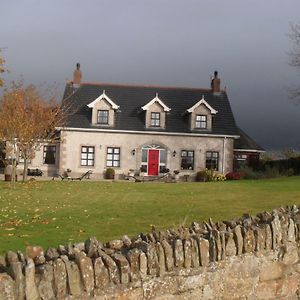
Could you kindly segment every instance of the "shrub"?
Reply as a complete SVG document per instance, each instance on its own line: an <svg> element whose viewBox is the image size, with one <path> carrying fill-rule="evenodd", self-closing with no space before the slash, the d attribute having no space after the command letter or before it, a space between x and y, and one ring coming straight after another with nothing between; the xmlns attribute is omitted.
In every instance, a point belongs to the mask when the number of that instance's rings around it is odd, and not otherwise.
<svg viewBox="0 0 300 300"><path fill-rule="evenodd" d="M254 171L251 167L245 166L245 167L241 169L241 171L244 175L243 178L246 179L260 179L264 178L264 176L262 172L258 171Z"/></svg>
<svg viewBox="0 0 300 300"><path fill-rule="evenodd" d="M215 181L225 181L226 179L225 175L218 173L213 170L210 170L207 169L199 171L196 174L196 181L202 182Z"/></svg>
<svg viewBox="0 0 300 300"><path fill-rule="evenodd" d="M229 180L239 180L243 178L244 176L245 175L241 172L231 172L226 174L226 179Z"/></svg>
<svg viewBox="0 0 300 300"><path fill-rule="evenodd" d="M106 171L105 175L106 179L114 179L115 174L115 170L112 168L107 168Z"/></svg>

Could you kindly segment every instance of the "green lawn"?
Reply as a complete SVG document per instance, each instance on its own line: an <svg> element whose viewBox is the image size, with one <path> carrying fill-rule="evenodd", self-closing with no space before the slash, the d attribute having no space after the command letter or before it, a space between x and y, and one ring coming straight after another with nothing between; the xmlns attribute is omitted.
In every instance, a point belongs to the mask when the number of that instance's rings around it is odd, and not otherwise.
<svg viewBox="0 0 300 300"><path fill-rule="evenodd" d="M16 190L11 190L8 182L0 182L0 253L10 250L24 250L26 245L41 245L45 247L83 241L91 236L95 236L103 242L120 237L125 234L131 236L141 232L148 232L153 224L159 229L164 228L177 227L183 224L190 224L192 220L201 221L211 217L215 220L222 220L237 217L246 212L254 214L259 211L268 210L284 205L299 204L300 200L300 176L265 180L250 180L209 183L179 183L175 184L159 183L102 182L64 182L58 181L17 183Z"/></svg>

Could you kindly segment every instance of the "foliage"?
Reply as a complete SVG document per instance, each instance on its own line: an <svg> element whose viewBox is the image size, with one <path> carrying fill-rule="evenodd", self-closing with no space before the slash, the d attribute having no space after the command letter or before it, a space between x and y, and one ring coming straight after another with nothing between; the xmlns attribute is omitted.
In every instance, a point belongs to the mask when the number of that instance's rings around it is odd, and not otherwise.
<svg viewBox="0 0 300 300"><path fill-rule="evenodd" d="M243 178L244 177L244 173L240 172L231 172L226 174L226 179L229 180L239 180Z"/></svg>
<svg viewBox="0 0 300 300"><path fill-rule="evenodd" d="M244 166L246 167L241 168L240 173L241 171L244 175L243 178L246 179L263 179L264 177L263 173L262 171L258 171L254 170L250 167L248 166Z"/></svg>
<svg viewBox="0 0 300 300"><path fill-rule="evenodd" d="M226 179L225 175L222 174L210 169L203 169L205 170L198 171L196 174L196 181L204 182L215 181L225 181Z"/></svg>
<svg viewBox="0 0 300 300"><path fill-rule="evenodd" d="M133 236L141 232L149 232L151 223L159 230L177 227L186 219L186 225L193 221L202 222L210 217L215 221L229 220L239 216L246 212L252 214L284 205L294 204L300 197L300 176L263 180L248 180L217 182L202 184L191 182L171 185L157 182L138 184L126 182L94 181L71 182L54 180L48 182L42 181L28 181L24 183L18 182L15 190L11 190L7 182L0 182L0 254L8 250L23 250L28 245L40 245L44 247L54 247L71 243L81 242L94 235L103 242L121 237L125 234Z"/></svg>
<svg viewBox="0 0 300 300"><path fill-rule="evenodd" d="M55 102L53 98L49 99L45 99L40 95L35 87L31 85L26 87L21 83L13 83L11 87L5 90L0 102L0 139L6 142L7 147L12 146L8 154L16 159L20 156L24 159L23 181L26 179L28 160L32 158L43 142L53 142L55 139L55 127L62 126L66 116L66 110L61 109Z"/></svg>
<svg viewBox="0 0 300 300"><path fill-rule="evenodd" d="M0 55L0 75L5 72L7 72L6 68L5 67L5 61ZM4 81L2 77L0 77L0 87L3 87L4 83ZM1 47L0 49L0 54L1 52Z"/></svg>
<svg viewBox="0 0 300 300"><path fill-rule="evenodd" d="M112 168L107 168L105 174L105 178L108 179L114 179L115 174L115 170Z"/></svg>

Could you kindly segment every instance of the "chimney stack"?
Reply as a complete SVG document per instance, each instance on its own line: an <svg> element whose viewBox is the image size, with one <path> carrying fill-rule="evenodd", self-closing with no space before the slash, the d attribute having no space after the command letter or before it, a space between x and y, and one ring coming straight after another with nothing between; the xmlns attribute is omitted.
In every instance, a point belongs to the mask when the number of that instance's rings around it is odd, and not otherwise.
<svg viewBox="0 0 300 300"><path fill-rule="evenodd" d="M73 85L77 86L79 87L81 83L82 74L80 68L80 63L77 63L76 66L76 68L73 73Z"/></svg>
<svg viewBox="0 0 300 300"><path fill-rule="evenodd" d="M214 77L211 81L211 88L213 93L219 93L221 92L220 85L220 78L218 78L218 71L215 71L214 73Z"/></svg>

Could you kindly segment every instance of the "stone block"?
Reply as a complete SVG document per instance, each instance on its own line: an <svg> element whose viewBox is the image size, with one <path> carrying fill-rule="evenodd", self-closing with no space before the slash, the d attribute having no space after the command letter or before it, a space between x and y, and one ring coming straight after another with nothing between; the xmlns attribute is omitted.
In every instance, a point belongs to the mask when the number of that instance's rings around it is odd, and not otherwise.
<svg viewBox="0 0 300 300"><path fill-rule="evenodd" d="M269 261L265 260L260 267L260 271L259 280L262 281L266 281L275 280L281 278L283 275L284 267L282 263L277 261Z"/></svg>
<svg viewBox="0 0 300 300"><path fill-rule="evenodd" d="M106 268L104 263L101 257L97 257L94 262L95 282L95 288L98 289L103 289L108 286L109 282L110 282L108 269Z"/></svg>
<svg viewBox="0 0 300 300"><path fill-rule="evenodd" d="M59 254L56 248L49 248L46 250L45 257L47 261L52 260L59 258Z"/></svg>
<svg viewBox="0 0 300 300"><path fill-rule="evenodd" d="M36 273L38 273L40 277L40 280L38 284L38 290L41 298L46 300L53 300L57 299L55 296L53 286L54 288L54 274L52 262L49 262L36 268Z"/></svg>
<svg viewBox="0 0 300 300"><path fill-rule="evenodd" d="M225 252L226 256L235 256L237 252L236 245L233 238L233 233L229 232L226 235L226 241Z"/></svg>
<svg viewBox="0 0 300 300"><path fill-rule="evenodd" d="M237 255L241 255L243 252L243 239L241 227L239 224L238 226L236 226L233 230L233 235L237 250Z"/></svg>
<svg viewBox="0 0 300 300"><path fill-rule="evenodd" d="M191 238L192 246L192 267L194 268L198 268L200 265L200 260L199 247L198 242L194 237L192 240Z"/></svg>
<svg viewBox="0 0 300 300"><path fill-rule="evenodd" d="M64 262L63 263L62 259L58 258L53 263L54 286L55 295L57 299L64 299L67 293L67 274Z"/></svg>
<svg viewBox="0 0 300 300"><path fill-rule="evenodd" d="M25 278L22 271L22 263L20 262L13 262L15 263L11 263L8 270L8 274L12 277L15 282L16 286L16 298L19 300L25 299Z"/></svg>
<svg viewBox="0 0 300 300"><path fill-rule="evenodd" d="M19 262L18 254L17 253L12 251L8 251L6 254L6 261L7 265L9 265L16 262Z"/></svg>
<svg viewBox="0 0 300 300"><path fill-rule="evenodd" d="M120 277L118 269L116 264L114 260L109 256L103 252L101 254L102 261L103 259L104 264L108 270L110 281L116 284L120 283Z"/></svg>
<svg viewBox="0 0 300 300"><path fill-rule="evenodd" d="M77 255L76 258L76 262L78 266L80 273L84 291L85 291L89 294L91 294L93 292L94 288L94 271L92 262L91 258L84 255Z"/></svg>
<svg viewBox="0 0 300 300"><path fill-rule="evenodd" d="M83 290L80 273L77 264L73 261L69 261L68 257L64 255L60 257L63 260L67 274L67 287L70 295L75 296L76 296L80 295Z"/></svg>
<svg viewBox="0 0 300 300"><path fill-rule="evenodd" d="M285 246L285 250L283 255L282 262L286 265L291 265L296 264L299 260L298 249L296 244L291 242L287 242Z"/></svg>
<svg viewBox="0 0 300 300"><path fill-rule="evenodd" d="M130 279L130 266L128 260L122 254L116 253L112 255L111 256L116 263L117 266L119 270L120 278L120 282L123 283L129 283Z"/></svg>
<svg viewBox="0 0 300 300"><path fill-rule="evenodd" d="M112 240L113 241L109 241L107 244L107 247L112 249L119 250L123 247L124 243L122 240Z"/></svg>
<svg viewBox="0 0 300 300"><path fill-rule="evenodd" d="M217 247L215 239L213 235L211 234L210 233L209 240L209 257L211 262L215 262L217 259Z"/></svg>
<svg viewBox="0 0 300 300"><path fill-rule="evenodd" d="M131 249L126 255L127 255L127 258L130 264L130 277L132 282L135 282L141 279L140 274L140 253L141 253L139 249L133 248L135 249Z"/></svg>
<svg viewBox="0 0 300 300"><path fill-rule="evenodd" d="M164 250L166 266L167 271L172 271L174 268L174 258L172 246L165 240L162 240L161 244Z"/></svg>
<svg viewBox="0 0 300 300"><path fill-rule="evenodd" d="M44 251L42 247L38 246L27 246L25 252L26 256L34 260L35 258L40 256L44 256Z"/></svg>
<svg viewBox="0 0 300 300"><path fill-rule="evenodd" d="M147 261L147 257L145 253L141 251L139 259L140 271L140 275L143 280L147 275L147 268L148 270L147 265L148 265Z"/></svg>
<svg viewBox="0 0 300 300"><path fill-rule="evenodd" d="M181 239L177 239L173 241L173 247L174 259L174 263L176 267L182 267L184 263L184 259L183 244Z"/></svg>
<svg viewBox="0 0 300 300"><path fill-rule="evenodd" d="M98 247L99 243L96 237L92 237L87 240L86 240L84 244L85 248L85 252L86 252L88 257L92 258L93 257L97 257L98 255Z"/></svg>
<svg viewBox="0 0 300 300"><path fill-rule="evenodd" d="M273 237L271 227L271 225L267 224L266 223L265 232L265 249L267 250L271 250L273 245Z"/></svg>
<svg viewBox="0 0 300 300"><path fill-rule="evenodd" d="M290 242L295 242L296 238L295 231L295 225L293 219L290 218L289 220L288 231L287 236L287 240Z"/></svg>
<svg viewBox="0 0 300 300"><path fill-rule="evenodd" d="M205 239L201 238L199 240L199 246L200 256L201 266L206 266L208 265L210 261L209 250L209 241Z"/></svg>
<svg viewBox="0 0 300 300"><path fill-rule="evenodd" d="M254 251L255 249L255 239L253 230L244 228L242 228L243 240L243 252L245 253L249 253Z"/></svg>
<svg viewBox="0 0 300 300"><path fill-rule="evenodd" d="M256 244L255 251L263 251L265 250L266 236L266 231L264 227L257 227L254 231L254 236L256 240Z"/></svg>
<svg viewBox="0 0 300 300"><path fill-rule="evenodd" d="M166 264L164 250L160 242L157 242L156 246L156 250L158 259L158 262L159 276L161 276L165 273L166 269Z"/></svg>
<svg viewBox="0 0 300 300"><path fill-rule="evenodd" d="M8 274L4 273L0 273L0 300L17 300L17 298L15 292L15 283L11 277Z"/></svg>
<svg viewBox="0 0 300 300"><path fill-rule="evenodd" d="M31 258L27 258L26 260L25 271L25 290L26 300L39 300L40 298L39 294L35 281L35 266L33 261Z"/></svg>
<svg viewBox="0 0 300 300"><path fill-rule="evenodd" d="M213 229L212 234L214 238L216 250L216 260L219 261L222 259L222 243L219 231L215 230L214 231Z"/></svg>
<svg viewBox="0 0 300 300"><path fill-rule="evenodd" d="M192 243L190 239L188 239L183 241L184 260L184 267L187 268L191 268L192 264Z"/></svg>

